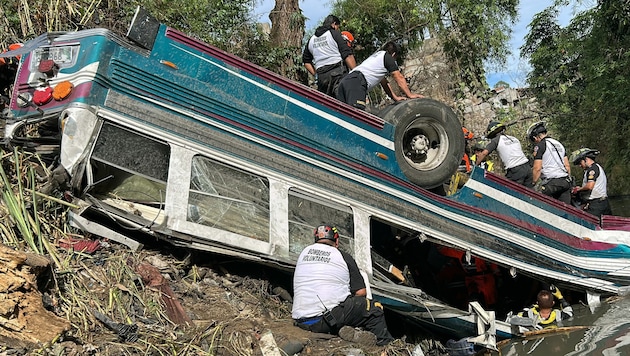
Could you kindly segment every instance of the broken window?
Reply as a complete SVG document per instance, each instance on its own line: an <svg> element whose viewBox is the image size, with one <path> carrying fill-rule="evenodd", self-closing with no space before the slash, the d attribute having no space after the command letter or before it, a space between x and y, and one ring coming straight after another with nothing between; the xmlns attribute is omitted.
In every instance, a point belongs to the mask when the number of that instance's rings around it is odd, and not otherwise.
<svg viewBox="0 0 630 356"><path fill-rule="evenodd" d="M338 228L340 237L339 242L339 249L344 251L350 253L354 250L354 224L352 211L349 207L338 204L334 202L316 198L301 193L290 189L289 194L288 208L289 212L289 251L292 258L296 259L304 248L314 242L313 238L314 230L318 225L331 225Z"/></svg>
<svg viewBox="0 0 630 356"><path fill-rule="evenodd" d="M263 241L269 241L269 183L267 179L214 161L202 156L194 156L192 162L190 188L187 219L190 221Z"/></svg>
<svg viewBox="0 0 630 356"><path fill-rule="evenodd" d="M167 144L109 123L104 123L97 139L91 159L93 181L92 194L148 204L164 205L165 190L168 174L170 154L170 148Z"/></svg>

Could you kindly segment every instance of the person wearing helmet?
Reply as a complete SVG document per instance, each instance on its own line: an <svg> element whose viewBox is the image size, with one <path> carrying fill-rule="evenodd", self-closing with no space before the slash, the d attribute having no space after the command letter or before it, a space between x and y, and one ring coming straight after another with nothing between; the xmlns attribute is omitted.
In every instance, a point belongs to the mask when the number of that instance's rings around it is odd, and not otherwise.
<svg viewBox="0 0 630 356"><path fill-rule="evenodd" d="M541 121L533 124L528 128L527 133L528 138L535 144L533 153L534 161L532 171L534 185L541 179L540 186L540 191L544 194L555 198L567 204L571 204L571 198L572 178L570 174L570 166L564 146L558 141L548 136L545 123Z"/></svg>
<svg viewBox="0 0 630 356"><path fill-rule="evenodd" d="M342 31L342 36L350 48L353 48L356 42L353 35L348 31Z"/></svg>
<svg viewBox="0 0 630 356"><path fill-rule="evenodd" d="M337 99L348 104L364 110L366 106L366 99L368 91L380 83L381 86L385 92L392 100L397 101L405 100L407 98L423 98L423 95L412 93L408 86L405 78L402 74L396 62L396 59L400 51L400 46L393 41L389 41L384 45L382 50L377 51L356 67L340 81L337 93ZM392 76L398 85L404 96L399 96L395 94L386 77L388 74Z"/></svg>
<svg viewBox="0 0 630 356"><path fill-rule="evenodd" d="M506 170L506 178L517 183L530 187L532 186L532 172L529 160L524 153L520 142L517 138L506 134L506 125L497 121L491 121L488 126L486 136L491 140L486 146L477 156L478 165L490 154L496 150Z"/></svg>
<svg viewBox="0 0 630 356"><path fill-rule="evenodd" d="M381 303L366 298L367 292L365 282L353 257L347 253L338 249L339 241L339 233L336 227L328 225L321 225L314 230L314 244L304 248L298 258L294 273L293 282L294 296L293 300L292 315L296 325L303 329L320 333L338 333L343 339L353 339L354 327L362 327L373 334L367 334L373 338L377 345L384 345L394 340L387 328Z"/></svg>
<svg viewBox="0 0 630 356"><path fill-rule="evenodd" d="M488 153L482 156L482 152L486 149L486 147L490 142L486 140L479 140L472 146L473 154L470 158L474 165L480 166L482 168L487 171L492 172L494 171L494 163L490 160L487 159Z"/></svg>
<svg viewBox="0 0 630 356"><path fill-rule="evenodd" d="M579 165L584 171L582 186L577 186L573 188L571 194L575 196L577 195L584 196L585 204L581 207L586 211L596 216L607 215L611 215L612 213L609 201L607 195L607 178L602 166L595 162L595 158L600 152L589 148L582 148L571 153L571 162L575 165Z"/></svg>
<svg viewBox="0 0 630 356"><path fill-rule="evenodd" d="M352 48L347 43L339 29L341 21L337 16L330 15L325 18L323 25L317 28L314 35L310 38L303 52L302 59L305 67L309 73L317 78L317 87L319 91L325 93L330 96L336 97L336 90L339 82L343 76L347 74L348 70L355 68L356 64Z"/></svg>

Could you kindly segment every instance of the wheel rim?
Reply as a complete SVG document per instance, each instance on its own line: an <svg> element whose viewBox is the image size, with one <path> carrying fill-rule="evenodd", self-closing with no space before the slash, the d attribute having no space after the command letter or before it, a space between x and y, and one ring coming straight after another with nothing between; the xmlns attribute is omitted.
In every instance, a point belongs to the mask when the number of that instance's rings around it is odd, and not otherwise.
<svg viewBox="0 0 630 356"><path fill-rule="evenodd" d="M402 142L402 151L405 161L412 167L417 170L422 171L435 169L447 158L449 146L448 136L445 127L438 121L429 117L419 117L412 121L405 129Z"/></svg>

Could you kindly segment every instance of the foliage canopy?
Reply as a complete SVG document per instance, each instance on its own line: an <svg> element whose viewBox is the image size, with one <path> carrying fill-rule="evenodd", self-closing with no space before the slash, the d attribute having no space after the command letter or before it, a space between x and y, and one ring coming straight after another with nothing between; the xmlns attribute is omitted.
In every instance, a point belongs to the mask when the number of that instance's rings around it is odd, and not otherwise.
<svg viewBox="0 0 630 356"><path fill-rule="evenodd" d="M598 158L603 164L608 176L609 193L616 194L627 192L630 187L630 141L627 137L630 133L630 99L627 94L630 75L630 3L626 1L600 0L597 5L576 15L566 27L558 25L558 15L562 6L567 6L572 2L560 1L535 16L530 26L530 31L522 48L522 55L529 59L532 69L528 77L529 84L558 135L569 151L584 147L597 148L603 153Z"/></svg>
<svg viewBox="0 0 630 356"><path fill-rule="evenodd" d="M399 1L377 0L365 0L360 2L349 0L336 0L333 4L333 12L342 19L342 27L351 31L358 42L357 56L360 61L368 56L389 40L395 40L407 45L412 49L418 47L427 36L438 38L462 80L470 86L486 90L487 86L484 76L484 63L489 62L503 65L510 51L508 42L512 33L511 29L516 20L518 0L403 0Z"/></svg>

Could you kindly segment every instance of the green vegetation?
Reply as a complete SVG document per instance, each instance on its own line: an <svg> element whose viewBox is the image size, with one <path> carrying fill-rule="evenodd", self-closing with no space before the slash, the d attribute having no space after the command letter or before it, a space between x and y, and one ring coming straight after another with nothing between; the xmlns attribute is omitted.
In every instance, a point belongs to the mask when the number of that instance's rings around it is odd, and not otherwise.
<svg viewBox="0 0 630 356"><path fill-rule="evenodd" d="M504 64L509 51L509 39L511 35L511 27L516 20L518 0L459 0L455 1L443 0L404 0L400 1L374 0L357 1L345 0L336 0L332 11L343 20L343 28L351 30L358 42L357 58L361 60L367 57L388 40L397 40L407 44L411 49L421 45L423 39L429 36L440 40L453 68L459 75L460 79L467 87L477 91L488 90L485 78L484 63Z"/></svg>
<svg viewBox="0 0 630 356"><path fill-rule="evenodd" d="M27 41L45 32L54 31L69 31L99 27L107 28L124 36L138 5L143 7L160 21L181 31L254 63L263 63L270 48L268 36L259 29L256 19L252 17L251 11L257 0L238 0L232 1L210 0L174 0L170 1L128 0L119 1L105 0L79 0L68 3L62 2L44 2L30 5L25 0L8 0L3 2L0 12L0 48L6 49L10 43Z"/></svg>
<svg viewBox="0 0 630 356"><path fill-rule="evenodd" d="M630 76L630 5L627 1L601 0L595 7L577 14L564 29L558 23L558 15L561 7L576 3L565 0L558 0L555 5L536 15L531 24L531 30L522 49L523 54L529 59L533 68L528 77L528 81L556 135L570 151L584 146L601 150L599 161L603 163L608 176L609 195L622 194L630 189L630 141L627 137L630 133L630 98L626 95ZM581 178L581 173L577 168L576 173Z"/></svg>

